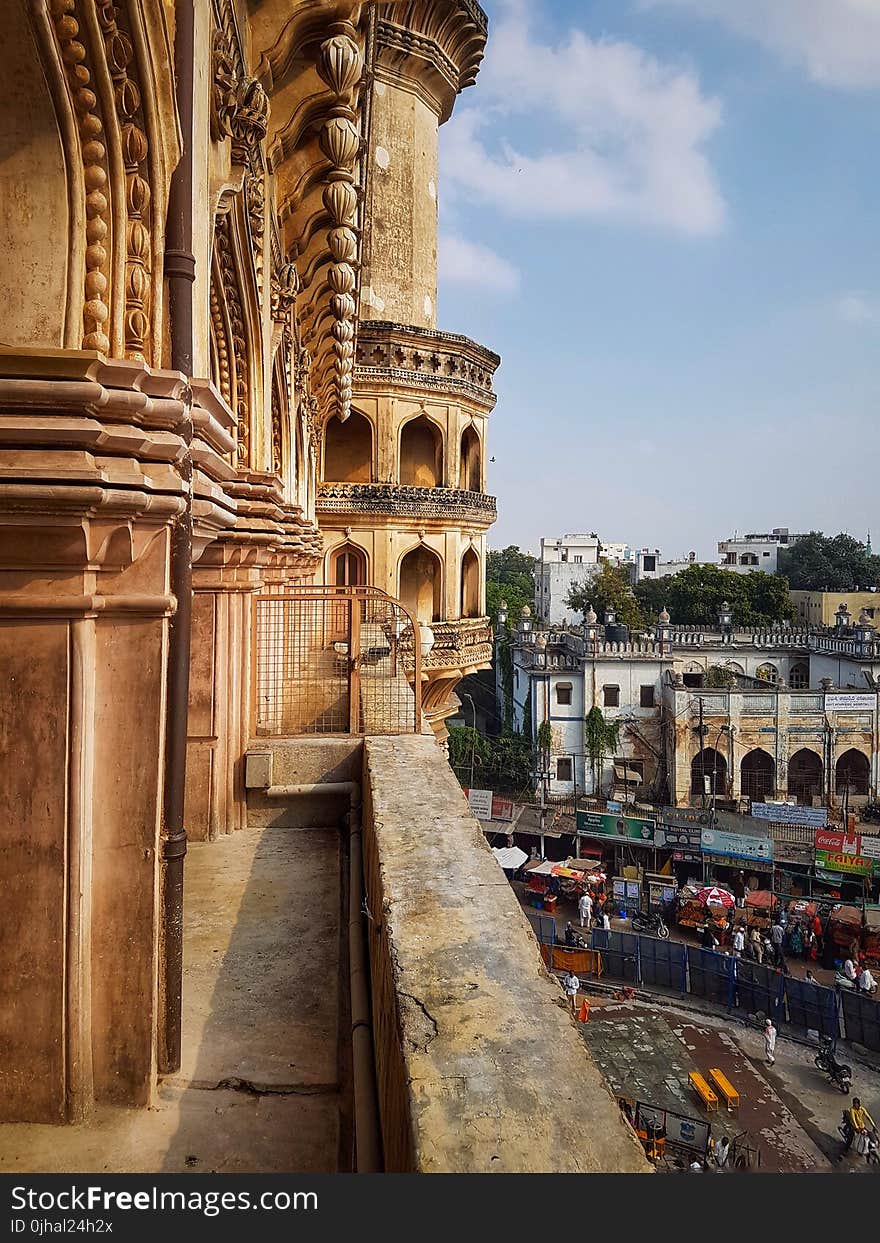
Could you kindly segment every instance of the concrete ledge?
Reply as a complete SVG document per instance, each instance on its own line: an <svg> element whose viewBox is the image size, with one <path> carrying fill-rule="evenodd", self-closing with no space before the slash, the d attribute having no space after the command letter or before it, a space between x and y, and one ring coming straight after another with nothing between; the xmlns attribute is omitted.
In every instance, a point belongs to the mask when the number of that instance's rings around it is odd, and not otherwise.
<svg viewBox="0 0 880 1243"><path fill-rule="evenodd" d="M568 1014L560 987L545 971L532 932L443 755L431 739L415 736L364 741L364 841L377 1065L386 1168L391 1171L448 1172L649 1172L648 1164Z"/></svg>

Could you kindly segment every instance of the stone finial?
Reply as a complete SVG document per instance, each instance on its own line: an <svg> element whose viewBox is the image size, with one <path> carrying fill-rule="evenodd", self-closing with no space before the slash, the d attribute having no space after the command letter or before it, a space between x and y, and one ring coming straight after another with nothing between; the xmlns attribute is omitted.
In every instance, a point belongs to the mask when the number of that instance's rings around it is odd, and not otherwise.
<svg viewBox="0 0 880 1243"><path fill-rule="evenodd" d="M534 642L536 647L542 650L546 648L547 644L547 636L542 632L538 632L535 636Z"/></svg>
<svg viewBox="0 0 880 1243"><path fill-rule="evenodd" d="M589 625L595 625L598 619L594 609L593 610L592 603L588 604L588 609L585 615L585 622Z"/></svg>
<svg viewBox="0 0 880 1243"><path fill-rule="evenodd" d="M659 623L665 625L670 623L670 615L668 611L664 605L664 607L659 614L658 621Z"/></svg>
<svg viewBox="0 0 880 1243"><path fill-rule="evenodd" d="M874 628L874 623L872 619L869 615L865 607L861 611L858 622L860 627Z"/></svg>
<svg viewBox="0 0 880 1243"><path fill-rule="evenodd" d="M521 610L520 616L525 619L529 619L532 615L532 611L528 605L524 605Z"/></svg>

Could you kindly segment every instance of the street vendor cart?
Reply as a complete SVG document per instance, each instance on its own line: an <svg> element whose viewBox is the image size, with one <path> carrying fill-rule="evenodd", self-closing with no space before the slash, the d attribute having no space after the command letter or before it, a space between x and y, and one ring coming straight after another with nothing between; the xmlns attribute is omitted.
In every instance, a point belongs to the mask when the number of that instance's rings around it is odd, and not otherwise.
<svg viewBox="0 0 880 1243"><path fill-rule="evenodd" d="M559 889L559 883L553 876L553 870L556 865L549 861L537 861L527 865L524 869L524 875L526 883L525 900L531 906L553 913L555 911Z"/></svg>
<svg viewBox="0 0 880 1243"><path fill-rule="evenodd" d="M827 921L824 939L824 956L823 965L830 969L850 956L851 947L855 944L860 946L863 922L861 909L851 906L839 904L833 907Z"/></svg>
<svg viewBox="0 0 880 1243"><path fill-rule="evenodd" d="M742 925L748 929L757 928L763 933L769 930L778 904L776 896L769 890L748 890L745 895L743 906L733 911L733 921L735 925Z"/></svg>
<svg viewBox="0 0 880 1243"><path fill-rule="evenodd" d="M862 952L865 963L876 968L880 965L880 906L867 906L864 913L865 923L862 932Z"/></svg>

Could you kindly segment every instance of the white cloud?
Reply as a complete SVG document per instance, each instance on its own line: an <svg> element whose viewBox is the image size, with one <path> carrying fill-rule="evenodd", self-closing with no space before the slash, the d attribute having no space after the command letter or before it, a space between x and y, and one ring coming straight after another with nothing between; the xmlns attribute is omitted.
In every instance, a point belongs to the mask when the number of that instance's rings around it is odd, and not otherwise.
<svg viewBox="0 0 880 1243"><path fill-rule="evenodd" d="M880 0L640 0L642 8L681 9L701 17L719 20L736 33L754 40L792 64L806 68L812 79L826 86L857 89L880 86Z"/></svg>
<svg viewBox="0 0 880 1243"><path fill-rule="evenodd" d="M704 95L692 70L659 62L631 43L592 38L575 28L558 47L542 43L529 24L528 8L518 0L509 0L494 27L479 83L480 107L464 107L443 130L444 182L456 192L519 217L563 220L598 216L666 228L689 234L715 234L723 224L724 203L703 148L722 119L719 100Z"/></svg>
<svg viewBox="0 0 880 1243"><path fill-rule="evenodd" d="M849 292L841 295L836 301L835 308L836 313L840 319L849 324L857 326L875 326L880 325L880 300L857 292Z"/></svg>
<svg viewBox="0 0 880 1243"><path fill-rule="evenodd" d="M465 239L455 234L441 233L438 242L438 265L440 278L443 282L472 285L502 293L513 293L519 288L520 274L512 264L486 246Z"/></svg>

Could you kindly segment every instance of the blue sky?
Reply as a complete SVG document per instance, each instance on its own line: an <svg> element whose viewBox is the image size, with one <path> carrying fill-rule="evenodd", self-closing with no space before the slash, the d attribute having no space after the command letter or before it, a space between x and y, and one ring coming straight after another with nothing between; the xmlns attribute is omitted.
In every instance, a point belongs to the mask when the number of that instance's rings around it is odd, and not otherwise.
<svg viewBox="0 0 880 1243"><path fill-rule="evenodd" d="M478 84L461 96L453 119L441 131L440 328L465 333L502 354L498 406L491 419L489 488L500 500L491 546L513 542L536 551L541 536L595 530L604 538L716 559L716 542L735 532L783 527L880 534L877 497L880 342L880 0L488 0L490 41Z"/></svg>

